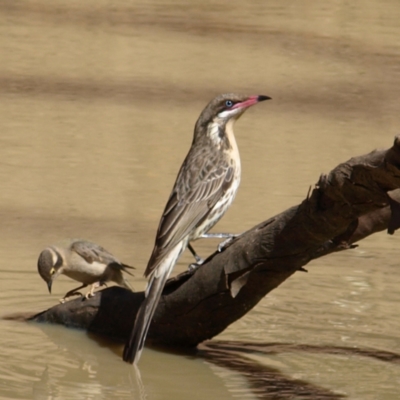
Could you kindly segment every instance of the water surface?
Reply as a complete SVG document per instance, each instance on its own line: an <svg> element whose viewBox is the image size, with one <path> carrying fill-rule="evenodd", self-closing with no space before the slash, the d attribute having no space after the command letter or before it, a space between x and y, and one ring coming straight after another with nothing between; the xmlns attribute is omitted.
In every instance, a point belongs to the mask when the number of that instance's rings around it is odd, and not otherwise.
<svg viewBox="0 0 400 400"><path fill-rule="evenodd" d="M180 165L190 145L194 123L205 104L218 93L230 91L269 95L274 99L250 109L235 127L242 160L242 184L234 205L217 226L220 231L240 232L303 200L310 186L339 163L379 147L389 147L399 130L400 44L400 5L395 1L276 1L219 2L201 1L58 1L3 1L0 5L0 150L1 278L0 306L2 314L43 310L53 305L75 283L61 277L54 285L51 297L36 271L36 260L43 247L67 237L79 237L97 242L139 270L131 283L140 291L145 284L142 274L153 245L156 226ZM395 354L400 354L400 320L398 313L400 279L397 274L398 238L381 233L363 241L359 248L317 260L308 266L309 274L297 273L246 315L214 340L290 344L295 348L278 347L274 350L238 354L234 363L213 353L180 356L146 348L140 363L142 384L138 383L132 368L121 361L122 346L59 327L1 321L0 397L16 399L119 398L179 399L288 398L302 386L308 389L296 398L398 399L400 368ZM395 353L386 360L355 352L354 348ZM215 250L216 242L203 242L196 245L202 255ZM192 259L185 253L175 270L182 271Z"/></svg>

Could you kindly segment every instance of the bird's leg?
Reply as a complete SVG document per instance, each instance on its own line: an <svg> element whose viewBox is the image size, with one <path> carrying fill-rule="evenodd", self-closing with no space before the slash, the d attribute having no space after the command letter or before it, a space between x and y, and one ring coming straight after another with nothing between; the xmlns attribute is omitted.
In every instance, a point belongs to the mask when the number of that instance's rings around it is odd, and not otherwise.
<svg viewBox="0 0 400 400"><path fill-rule="evenodd" d="M204 263L204 259L203 259L199 256L189 242L188 246L187 246L190 251L194 257L196 261L195 263L191 263L189 266L189 271L191 271L192 272L202 264Z"/></svg>
<svg viewBox="0 0 400 400"><path fill-rule="evenodd" d="M206 233L202 235L201 234L201 238L223 238L227 239L217 245L218 252L222 252L232 240L239 236L240 234L220 233Z"/></svg>
<svg viewBox="0 0 400 400"><path fill-rule="evenodd" d="M223 233L205 233L201 235L200 238L229 238L238 236L237 234Z"/></svg>
<svg viewBox="0 0 400 400"><path fill-rule="evenodd" d="M222 252L228 245L231 241L240 235L241 234L219 233L205 233L200 236L200 238L225 238L225 240L219 244L217 248L218 252ZM190 242L187 247L195 258L196 262L189 265L189 271L193 272L194 270L204 263L204 259L203 259L199 256L191 245Z"/></svg>
<svg viewBox="0 0 400 400"><path fill-rule="evenodd" d="M82 293L81 293L77 291L87 286L87 284L84 284L72 290L68 291L62 299L60 299L60 303L64 303L68 298L76 295L83 296Z"/></svg>
<svg viewBox="0 0 400 400"><path fill-rule="evenodd" d="M188 244L188 248L194 257L196 261L197 264L201 265L204 261L196 252L190 243Z"/></svg>
<svg viewBox="0 0 400 400"><path fill-rule="evenodd" d="M93 297L95 295L94 290L99 287L106 283L102 282L96 282L92 284L90 290L85 294L85 298L88 299L91 297Z"/></svg>
<svg viewBox="0 0 400 400"><path fill-rule="evenodd" d="M91 285L90 290L85 294L85 298L88 299L94 296L95 295L94 292L95 289L100 286L100 283L99 282L95 282L95 283Z"/></svg>

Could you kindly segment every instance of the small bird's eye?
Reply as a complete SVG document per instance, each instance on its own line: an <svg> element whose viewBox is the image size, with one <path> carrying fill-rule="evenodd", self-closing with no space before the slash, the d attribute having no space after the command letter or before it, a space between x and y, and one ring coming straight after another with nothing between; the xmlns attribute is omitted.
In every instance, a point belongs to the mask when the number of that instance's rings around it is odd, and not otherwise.
<svg viewBox="0 0 400 400"><path fill-rule="evenodd" d="M233 106L233 102L231 100L227 100L225 103L226 107L230 108L231 107Z"/></svg>
<svg viewBox="0 0 400 400"><path fill-rule="evenodd" d="M51 268L50 273L50 275L54 275L56 271L55 268Z"/></svg>

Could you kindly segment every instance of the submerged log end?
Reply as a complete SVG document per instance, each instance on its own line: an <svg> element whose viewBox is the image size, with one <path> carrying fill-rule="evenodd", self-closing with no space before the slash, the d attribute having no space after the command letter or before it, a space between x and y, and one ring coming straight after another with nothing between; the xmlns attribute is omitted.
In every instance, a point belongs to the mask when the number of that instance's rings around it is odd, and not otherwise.
<svg viewBox="0 0 400 400"><path fill-rule="evenodd" d="M84 329L91 332L111 337L118 340L125 341L128 337L133 325L136 314L143 300L144 296L143 292L135 293L123 288L116 286L115 286L96 292L95 296L89 299L84 299L80 298L68 301L62 304L58 304L47 310L33 316L28 319L29 321L53 323L63 325L69 327Z"/></svg>

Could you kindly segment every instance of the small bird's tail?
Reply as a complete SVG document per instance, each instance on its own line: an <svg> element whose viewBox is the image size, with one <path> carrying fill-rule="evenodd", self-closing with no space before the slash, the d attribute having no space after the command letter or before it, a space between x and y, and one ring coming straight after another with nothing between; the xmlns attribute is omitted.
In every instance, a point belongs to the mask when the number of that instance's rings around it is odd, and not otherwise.
<svg viewBox="0 0 400 400"><path fill-rule="evenodd" d="M126 264L121 263L120 265L122 270L128 274L132 276L135 276L128 270L131 269L137 269L135 268L136 267L130 266Z"/></svg>
<svg viewBox="0 0 400 400"><path fill-rule="evenodd" d="M150 280L146 289L146 297L140 308L135 320L135 323L128 342L126 343L123 354L123 360L127 362L137 364L141 355L144 345L147 333L158 303L161 296L164 285L169 275L170 271L165 271L165 273L157 277L153 275ZM172 271L174 265L170 266Z"/></svg>

